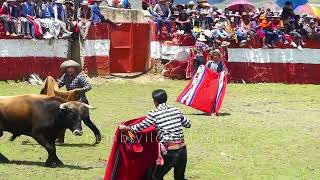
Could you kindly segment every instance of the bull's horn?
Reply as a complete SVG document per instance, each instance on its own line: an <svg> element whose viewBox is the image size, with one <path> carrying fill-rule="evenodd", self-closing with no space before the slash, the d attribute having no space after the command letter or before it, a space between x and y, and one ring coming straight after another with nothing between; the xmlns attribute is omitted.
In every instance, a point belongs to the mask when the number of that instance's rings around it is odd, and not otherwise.
<svg viewBox="0 0 320 180"><path fill-rule="evenodd" d="M67 103L64 103L60 104L59 108L62 109L67 109Z"/></svg>
<svg viewBox="0 0 320 180"><path fill-rule="evenodd" d="M89 109L95 109L95 108L85 103L83 103L81 104Z"/></svg>

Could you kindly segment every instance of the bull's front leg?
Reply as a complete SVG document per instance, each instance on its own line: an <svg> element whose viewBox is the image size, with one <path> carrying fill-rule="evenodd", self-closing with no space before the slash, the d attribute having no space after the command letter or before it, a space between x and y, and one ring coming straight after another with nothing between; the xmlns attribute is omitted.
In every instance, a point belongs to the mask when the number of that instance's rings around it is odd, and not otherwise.
<svg viewBox="0 0 320 180"><path fill-rule="evenodd" d="M42 146L47 150L48 154L48 159L46 161L46 166L49 167L55 167L63 165L63 162L60 160L59 159L56 154L56 149L54 140L50 140L43 135L45 134L38 134L34 136L34 139Z"/></svg>

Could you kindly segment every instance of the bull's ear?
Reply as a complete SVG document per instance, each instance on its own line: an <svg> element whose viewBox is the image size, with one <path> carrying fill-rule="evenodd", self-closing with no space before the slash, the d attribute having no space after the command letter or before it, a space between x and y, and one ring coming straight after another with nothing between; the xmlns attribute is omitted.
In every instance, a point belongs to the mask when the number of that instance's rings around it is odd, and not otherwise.
<svg viewBox="0 0 320 180"><path fill-rule="evenodd" d="M81 104L89 109L96 109L96 108L89 105L85 103L83 103Z"/></svg>
<svg viewBox="0 0 320 180"><path fill-rule="evenodd" d="M67 109L67 103L64 103L60 104L59 108L62 109Z"/></svg>

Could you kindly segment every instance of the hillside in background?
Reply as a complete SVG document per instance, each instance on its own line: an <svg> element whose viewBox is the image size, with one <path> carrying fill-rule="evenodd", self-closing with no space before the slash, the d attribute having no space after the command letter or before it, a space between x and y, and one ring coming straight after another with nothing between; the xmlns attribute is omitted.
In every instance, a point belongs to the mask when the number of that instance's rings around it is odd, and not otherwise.
<svg viewBox="0 0 320 180"><path fill-rule="evenodd" d="M262 6L274 9L280 8L276 5L275 0L252 0L250 1L258 7ZM226 7L229 3L233 1L234 0L209 0L209 3L214 5L222 9ZM179 4L181 3L184 4L189 2L189 0L175 0L176 3ZM310 3L319 4L320 4L320 0L309 0ZM196 2L196 0L193 1Z"/></svg>

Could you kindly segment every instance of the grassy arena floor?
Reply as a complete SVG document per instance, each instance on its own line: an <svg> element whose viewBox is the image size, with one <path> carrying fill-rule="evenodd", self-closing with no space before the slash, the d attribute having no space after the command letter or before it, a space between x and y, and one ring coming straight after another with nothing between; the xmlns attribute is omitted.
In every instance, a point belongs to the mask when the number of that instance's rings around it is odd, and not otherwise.
<svg viewBox="0 0 320 180"><path fill-rule="evenodd" d="M95 85L92 91L88 94L90 101L97 109L92 112L92 116L96 123L101 129L104 136L102 143L96 146L91 146L94 140L94 136L86 126L83 137L74 137L69 131L66 137L66 144L57 148L58 155L66 166L54 169L43 167L47 154L44 148L40 147L34 140L25 136L19 137L13 142L8 141L10 134L6 133L0 140L0 152L14 162L10 164L0 164L0 179L84 179L88 180L101 179L104 175L106 161L111 147L113 134L120 121L141 116L153 108L150 96L151 91L156 88L163 88L168 91L170 98L169 103L181 108L193 124L191 129L185 130L186 138L188 145L188 163L186 175L188 179L197 179L201 180L214 179L318 179L320 175L320 93L320 86L310 85L253 84L229 84L226 97L222 109L224 116L218 117L207 117L199 114L199 112L178 104L173 101L188 82L184 81L176 81L166 80L141 82L137 80L113 80L99 85ZM1 82L0 87L0 95L15 95L39 92L40 87L21 84ZM30 140L30 143L22 144L24 140ZM166 179L172 179L171 173Z"/></svg>

